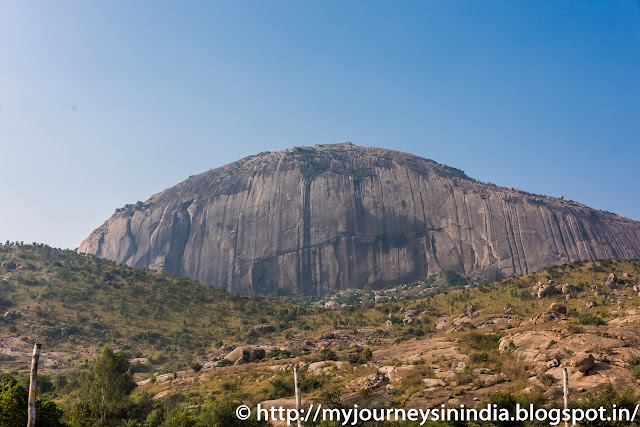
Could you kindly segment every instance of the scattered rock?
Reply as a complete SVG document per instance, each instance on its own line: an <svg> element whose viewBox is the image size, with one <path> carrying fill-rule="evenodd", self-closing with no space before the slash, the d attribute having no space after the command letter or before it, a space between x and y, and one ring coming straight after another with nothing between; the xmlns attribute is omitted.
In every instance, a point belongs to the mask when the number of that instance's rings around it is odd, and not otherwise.
<svg viewBox="0 0 640 427"><path fill-rule="evenodd" d="M605 283L604 284L605 287L614 288L616 288L617 282L617 278L615 274L614 273L610 273Z"/></svg>
<svg viewBox="0 0 640 427"><path fill-rule="evenodd" d="M586 304L586 308L592 309L597 307L598 305L595 301L591 301Z"/></svg>
<svg viewBox="0 0 640 427"><path fill-rule="evenodd" d="M169 382L173 381L176 377L177 376L173 373L166 373L168 374L158 375L156 377L156 383L160 384Z"/></svg>
<svg viewBox="0 0 640 427"><path fill-rule="evenodd" d="M416 316L420 313L416 310L412 310L414 309L410 310L407 310L404 314L403 323L413 323L414 321L415 316Z"/></svg>
<svg viewBox="0 0 640 427"><path fill-rule="evenodd" d="M336 301L334 301L332 300L325 303L325 308L336 310L341 308L341 304Z"/></svg>
<svg viewBox="0 0 640 427"><path fill-rule="evenodd" d="M275 328L273 325L269 324L261 324L254 326L253 330L258 333L262 333L263 334L275 332Z"/></svg>
<svg viewBox="0 0 640 427"><path fill-rule="evenodd" d="M434 379L430 378L426 378L422 380L425 387L429 388L430 387L443 386L447 385L443 379L438 378Z"/></svg>
<svg viewBox="0 0 640 427"><path fill-rule="evenodd" d="M350 384L358 388L362 388L370 390L377 388L384 384L386 380L385 375L378 373L374 373L366 377L357 379Z"/></svg>
<svg viewBox="0 0 640 427"><path fill-rule="evenodd" d="M550 306L549 311L562 314L566 314L567 313L567 309L566 305L556 303L552 303Z"/></svg>
<svg viewBox="0 0 640 427"><path fill-rule="evenodd" d="M551 283L548 283L548 284L539 286L537 293L538 298L544 298L554 290L555 290L555 286Z"/></svg>
<svg viewBox="0 0 640 427"><path fill-rule="evenodd" d="M544 312L537 315L531 319L533 322L535 324L551 322L555 322L563 320L567 320L567 318L559 313L555 311L549 311Z"/></svg>
<svg viewBox="0 0 640 427"><path fill-rule="evenodd" d="M325 374L329 373L333 370L346 369L350 367L350 363L346 362L323 361L310 363L307 369L308 374L315 375Z"/></svg>
<svg viewBox="0 0 640 427"><path fill-rule="evenodd" d="M447 319L444 317L438 317L435 322L435 324L436 330L440 330L445 329L445 328L447 324Z"/></svg>
<svg viewBox="0 0 640 427"><path fill-rule="evenodd" d="M583 352L577 354L573 357L571 361L571 365L577 370L581 372L585 373L595 365L595 360L593 355Z"/></svg>

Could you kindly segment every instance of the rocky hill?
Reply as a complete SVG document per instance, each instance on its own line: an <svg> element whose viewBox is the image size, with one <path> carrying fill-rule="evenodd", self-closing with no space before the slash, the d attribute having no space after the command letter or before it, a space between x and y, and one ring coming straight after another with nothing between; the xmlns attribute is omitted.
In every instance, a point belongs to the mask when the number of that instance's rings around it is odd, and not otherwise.
<svg viewBox="0 0 640 427"><path fill-rule="evenodd" d="M87 399L82 380L104 344L122 351L139 386L125 402L128 409L112 414L108 425L205 426L217 425L210 417L220 402L231 402L230 417L238 404L293 407L293 366L300 367L304 402L336 407L427 408L440 406L484 408L488 402L507 408L510 403L551 408L562 400L562 369L568 368L571 405L590 409L614 403L620 407L635 406L640 380L640 260L577 262L547 268L535 273L490 283L436 292L424 298L369 301L332 310L296 304L282 298L231 293L187 279L116 264L111 261L37 245L0 245L0 328L0 404L7 402L6 372L28 386L30 358L34 340L43 344L39 373L40 398L56 400L73 426L99 425L99 415L85 410ZM171 420L178 417L186 419L181 425ZM222 420L218 425L236 425Z"/></svg>
<svg viewBox="0 0 640 427"><path fill-rule="evenodd" d="M92 254L136 267L145 267L187 277L232 291L257 292L299 292L318 296L335 289L390 286L423 278L448 270L488 280L533 272L548 266L582 260L640 258L640 222L590 208L577 202L537 195L472 180L460 170L405 153L346 144L300 147L272 153L265 152L192 177L140 203L123 207L79 245L78 252Z"/></svg>

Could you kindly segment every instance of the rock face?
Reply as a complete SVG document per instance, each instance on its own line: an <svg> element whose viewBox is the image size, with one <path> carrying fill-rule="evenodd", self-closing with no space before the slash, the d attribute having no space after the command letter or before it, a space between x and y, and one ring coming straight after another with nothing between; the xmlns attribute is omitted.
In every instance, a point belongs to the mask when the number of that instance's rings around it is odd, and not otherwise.
<svg viewBox="0 0 640 427"><path fill-rule="evenodd" d="M572 366L577 370L581 372L586 372L590 369L595 365L595 360L593 355L582 352L575 355L571 362Z"/></svg>
<svg viewBox="0 0 640 427"><path fill-rule="evenodd" d="M576 203L482 183L467 177L462 171L411 155L385 149L360 147L347 143L262 153L192 177L140 203L120 209L81 244L78 250L137 267L145 267L198 279L204 283L234 291L252 292L293 291L319 295L335 289L377 287L409 282L447 270L490 280L535 271L553 264L602 258L640 258L640 223Z"/></svg>

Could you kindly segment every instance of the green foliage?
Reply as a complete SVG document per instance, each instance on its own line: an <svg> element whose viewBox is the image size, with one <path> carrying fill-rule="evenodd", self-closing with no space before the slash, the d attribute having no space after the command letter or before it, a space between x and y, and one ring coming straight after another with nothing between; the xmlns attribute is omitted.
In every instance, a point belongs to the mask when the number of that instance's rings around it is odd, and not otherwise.
<svg viewBox="0 0 640 427"><path fill-rule="evenodd" d="M473 331L467 334L464 338L464 342L466 342L471 348L475 350L486 351L497 349L499 345L500 339L505 335L502 331L495 333L483 334Z"/></svg>
<svg viewBox="0 0 640 427"><path fill-rule="evenodd" d="M326 361L333 360L337 360L337 357L336 352L330 349L324 349L320 351L320 356L322 360Z"/></svg>
<svg viewBox="0 0 640 427"><path fill-rule="evenodd" d="M601 317L588 313L584 313L586 314L581 314L579 317L579 322L584 325L591 325L598 326L603 325L606 323Z"/></svg>
<svg viewBox="0 0 640 427"><path fill-rule="evenodd" d="M612 384L608 384L603 390L596 395L592 393L588 393L578 402L574 406L586 410L590 408L597 408L602 407L606 409L608 414L611 414L614 404L617 410L626 409L633 415L637 399L634 390L630 387L626 389L623 393L619 393L613 388ZM610 427L620 425L620 421L599 421L601 420L589 421L584 420L580 422L580 426L591 427Z"/></svg>
<svg viewBox="0 0 640 427"><path fill-rule="evenodd" d="M450 286L463 286L468 284L468 280L457 273L451 270L445 270L443 274L444 283Z"/></svg>
<svg viewBox="0 0 640 427"><path fill-rule="evenodd" d="M539 375L538 378L541 382L541 383L547 387L553 386L552 385L556 382L556 378L553 375L545 373Z"/></svg>
<svg viewBox="0 0 640 427"><path fill-rule="evenodd" d="M280 376L270 380L270 383L273 388L273 391L269 397L273 399L289 397L293 395L295 390L294 384L292 379L281 377Z"/></svg>
<svg viewBox="0 0 640 427"><path fill-rule="evenodd" d="M306 316L314 316L320 310L294 304L280 298L229 293L221 289L202 285L193 280L126 266L89 255L80 255L72 251L60 250L41 245L0 246L0 263L6 259L14 259L21 265L33 264L36 271L27 269L13 273L9 282L4 281L0 305L10 307L12 314L0 320L0 334L17 334L32 339L38 338L46 347L71 352L79 346L99 348L106 344L116 348L127 348L132 354L147 357L156 370L159 364L165 369L177 370L179 365L189 365L199 355L230 342L235 344L243 342L253 334L253 325L261 323L273 323L276 327L274 338L288 334L294 335ZM28 317L33 315L46 322L17 322L19 316ZM131 373L150 371L152 367L136 364ZM26 327L31 323L38 323L33 327ZM283 352L279 357L287 357Z"/></svg>
<svg viewBox="0 0 640 427"><path fill-rule="evenodd" d="M629 370L630 369L631 369L633 373L635 378L640 379L640 356L631 356L628 361Z"/></svg>
<svg viewBox="0 0 640 427"><path fill-rule="evenodd" d="M208 403L198 412L194 416L194 427L256 427L267 427L269 423L262 421L256 421L255 411L248 420L241 421L236 417L235 410L243 402L229 400L223 401L213 401Z"/></svg>
<svg viewBox="0 0 640 427"><path fill-rule="evenodd" d="M0 426L5 427L24 427L27 423L28 414L27 409L28 390L17 382L14 378L6 374L0 375ZM38 427L66 427L62 420L62 412L53 401L43 399L36 399L36 421Z"/></svg>
<svg viewBox="0 0 640 427"><path fill-rule="evenodd" d="M360 361L364 363L372 359L373 355L373 354L370 348L368 347L366 347L362 349L360 355L361 353Z"/></svg>
<svg viewBox="0 0 640 427"><path fill-rule="evenodd" d="M483 351L484 352L480 352L472 353L470 356L470 360L475 363L482 362L487 362L489 359L489 355L487 352Z"/></svg>
<svg viewBox="0 0 640 427"><path fill-rule="evenodd" d="M104 423L106 419L116 415L130 403L128 397L135 385L129 372L129 363L121 352L114 353L110 347L106 346L102 349L101 355L93 362L88 371L84 374L81 385L81 395L86 402L90 411Z"/></svg>
<svg viewBox="0 0 640 427"><path fill-rule="evenodd" d="M282 350L277 348L273 348L266 354L266 358L268 359L273 358L288 358L292 357L290 352L286 350Z"/></svg>
<svg viewBox="0 0 640 427"><path fill-rule="evenodd" d="M354 353L350 353L348 357L348 361L352 363L365 363L373 358L373 353L369 347L356 347L356 351Z"/></svg>

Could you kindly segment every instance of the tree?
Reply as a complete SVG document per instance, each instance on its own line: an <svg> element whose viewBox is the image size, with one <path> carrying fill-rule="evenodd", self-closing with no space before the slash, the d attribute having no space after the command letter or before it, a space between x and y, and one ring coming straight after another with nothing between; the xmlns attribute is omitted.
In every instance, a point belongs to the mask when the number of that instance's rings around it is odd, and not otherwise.
<svg viewBox="0 0 640 427"><path fill-rule="evenodd" d="M28 393L26 388L18 383L14 378L6 374L0 375L0 426L7 427L22 427L27 424L27 405L26 405ZM65 425L61 420L62 412L53 401L38 399L36 402L36 420L38 427L65 427Z"/></svg>
<svg viewBox="0 0 640 427"><path fill-rule="evenodd" d="M113 416L129 404L129 395L136 386L129 371L129 363L121 352L115 353L106 345L83 378L82 385L82 393L85 397L88 407L95 416L99 416L103 425L109 417Z"/></svg>

